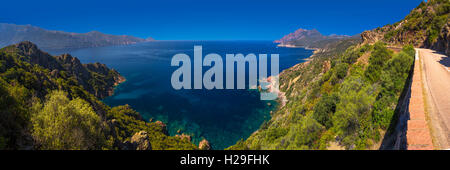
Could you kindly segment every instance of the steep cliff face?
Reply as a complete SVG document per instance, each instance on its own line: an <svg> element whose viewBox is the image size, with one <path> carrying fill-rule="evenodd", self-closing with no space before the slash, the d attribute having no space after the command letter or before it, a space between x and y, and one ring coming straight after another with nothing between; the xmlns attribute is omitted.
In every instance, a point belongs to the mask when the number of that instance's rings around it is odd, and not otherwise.
<svg viewBox="0 0 450 170"><path fill-rule="evenodd" d="M51 71L56 78L61 77L60 73L63 72L66 76L75 78L78 84L82 86L87 91L99 98L103 98L112 95L114 86L126 80L116 70L110 69L105 65L100 63L86 64L82 64L79 59L68 54L64 54L59 56L52 56L47 53L42 51L34 44L28 41L25 41L20 43L4 48L8 53L16 53L20 55L24 61L38 65Z"/></svg>
<svg viewBox="0 0 450 170"><path fill-rule="evenodd" d="M15 48L8 48L6 49L10 52L16 52L20 55L26 57L23 59L30 63L35 64L42 66L51 70L56 69L62 69L61 65L60 64L57 60L57 59L53 57L49 54L42 51L38 49L38 47L34 44L28 41L24 41L13 46Z"/></svg>
<svg viewBox="0 0 450 170"><path fill-rule="evenodd" d="M126 80L117 71L113 69L109 69L105 64L98 63L82 64L77 57L73 57L69 54L64 54L59 56L54 56L58 60L65 70L76 78L79 84L83 86L86 90L94 95L99 98L104 98L109 96L113 94L113 87Z"/></svg>
<svg viewBox="0 0 450 170"><path fill-rule="evenodd" d="M131 36L123 35L111 35L102 33L97 31L93 31L86 33L72 33L60 31L52 31L29 25L20 25L0 23L0 47L25 41L30 41L38 45L41 49L48 50L69 49L93 47L116 45L125 45L138 43L141 42L152 41L155 39L151 38L144 39Z"/></svg>
<svg viewBox="0 0 450 170"><path fill-rule="evenodd" d="M127 105L110 108L97 98L110 95L114 86L124 80L117 71L110 69L103 64L98 63L90 64L82 64L77 58L67 54L59 56L52 56L38 49L36 45L29 42L23 42L0 49L0 149L81 149L154 149L158 150L167 149L197 149L198 147L186 140L167 135L166 125L156 122L144 122L140 114ZM72 138L50 135L55 133L67 136L77 136ZM64 112L63 118L55 118L55 114L61 116ZM91 122L80 126L80 122ZM83 116L74 119L81 112ZM76 129L81 127L87 131Z"/></svg>
<svg viewBox="0 0 450 170"><path fill-rule="evenodd" d="M431 46L431 49L435 49L435 50L444 52L447 56L450 56L450 24L448 21L447 23L442 29L440 33L439 37L435 43Z"/></svg>
<svg viewBox="0 0 450 170"><path fill-rule="evenodd" d="M401 46L411 44L416 47L429 48L443 52L450 56L449 43L449 23L450 1L446 0L430 0L427 2L423 2L402 20L394 24L368 31L363 32L361 36L364 42L372 44L378 41L382 41L394 46Z"/></svg>

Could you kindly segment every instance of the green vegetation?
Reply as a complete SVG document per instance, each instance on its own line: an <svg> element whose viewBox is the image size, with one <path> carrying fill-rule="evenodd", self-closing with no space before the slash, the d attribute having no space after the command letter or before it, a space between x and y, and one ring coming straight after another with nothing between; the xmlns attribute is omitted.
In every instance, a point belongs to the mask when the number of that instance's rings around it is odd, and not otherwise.
<svg viewBox="0 0 450 170"><path fill-rule="evenodd" d="M405 46L401 52L395 53L387 48L385 44L379 42L373 45L357 45L350 47L338 57L332 58L328 60L319 53L312 61L298 65L283 72L280 77L282 90L286 92L287 104L272 115L272 119L259 130L245 141L241 141L227 149L327 149L332 142L337 144L347 149L367 149L380 141L381 132L386 131L391 123L395 120L395 107L408 77L414 58L415 52L413 46ZM363 62L363 57L368 57L368 62ZM298 82L292 83L296 78Z"/></svg>
<svg viewBox="0 0 450 170"><path fill-rule="evenodd" d="M113 108L108 112L107 117L111 124L112 132L117 137L116 146L121 144L121 142L126 141L130 141L131 136L136 133L143 130L147 132L151 143L152 149L157 150L192 150L198 148L189 141L185 140L181 140L180 138L171 136L167 136L165 126L161 124L155 123L151 123L143 121L139 113L130 108L130 106L126 105L124 106L118 106Z"/></svg>
<svg viewBox="0 0 450 170"><path fill-rule="evenodd" d="M6 149L16 144L18 140L22 140L22 136L20 132L26 125L27 119L30 112L23 106L26 106L22 99L25 97L21 91L27 91L22 87L13 87L8 84L0 77L0 138L0 149Z"/></svg>
<svg viewBox="0 0 450 170"><path fill-rule="evenodd" d="M101 149L105 147L112 147L107 145L103 130L105 127L100 120L100 118L94 111L90 105L85 101L79 98L70 101L62 91L54 91L48 95L47 100L42 108L40 103L35 103L34 109L36 110L32 116L31 114L32 130L33 128L32 135L35 140L35 144L41 149L71 150L78 149Z"/></svg>
<svg viewBox="0 0 450 170"><path fill-rule="evenodd" d="M369 59L369 65L364 74L372 83L375 82L379 81L381 75L381 71L383 67L385 62L392 56L392 51L388 50L387 49L384 45L380 43L376 43L374 46L374 51L373 51L371 56Z"/></svg>
<svg viewBox="0 0 450 170"><path fill-rule="evenodd" d="M280 76L280 87L287 99L287 103L271 115L272 119L264 124L260 129L246 140L240 141L235 145L227 149L328 149L337 147L348 149L368 149L377 147L381 140L381 134L385 133L389 134L397 120L397 105L413 66L415 51L413 46L425 47L448 52L446 39L446 35L450 8L450 0L429 0L427 3L423 2L402 21L373 30L362 33L363 42L343 40L320 48L320 52L314 55L313 60L295 66L282 72ZM403 46L403 50L395 52L388 48L394 46Z"/></svg>
<svg viewBox="0 0 450 170"><path fill-rule="evenodd" d="M129 106L119 106L112 108L108 107L97 98L103 96L98 94L107 93L107 89L112 87L119 75L116 71L108 69L105 65L97 63L93 64L81 65L77 59L67 55L53 57L39 50L29 42L25 42L7 47L0 49L0 149L61 149L65 150L82 149L131 149L124 146L134 134L140 131L147 131L153 149L196 149L197 147L189 141L176 137L167 136L165 125L158 123L145 122L136 111L132 110ZM66 62L76 61L71 64Z"/></svg>
<svg viewBox="0 0 450 170"><path fill-rule="evenodd" d="M397 105L411 71L415 52L413 46L434 47L438 41L449 37L442 37L443 29L449 22L450 0L429 0L427 3L423 2L402 21L361 34L364 38L375 41L382 37L381 41L373 44L363 43L357 38L353 37L315 42L313 47L320 48L321 52L314 55L313 60L297 65L282 72L280 76L280 88L285 94L287 103L271 114L272 119L264 123L259 130L251 135L248 139L239 141L227 149L330 149L331 145L337 145L346 149L366 149L374 147L381 141L381 134L388 131L392 125L396 123ZM131 137L137 132L146 131L153 149L196 149L197 147L185 139L168 136L164 125L160 122L145 122L139 114L127 105L110 108L97 99L105 97L120 77L118 73L99 63L83 65L69 55L51 56L42 52L30 43L25 42L0 49L0 149L130 149ZM396 52L389 49L390 46L403 46L402 51Z"/></svg>
<svg viewBox="0 0 450 170"><path fill-rule="evenodd" d="M317 121L328 129L333 125L331 119L336 111L336 104L339 103L339 99L337 95L333 93L330 97L329 95L325 93L324 95L314 108L313 117Z"/></svg>
<svg viewBox="0 0 450 170"><path fill-rule="evenodd" d="M450 10L450 2L447 0L431 0L427 3L423 2L416 8L403 20L393 25L386 26L386 31L384 35L384 40L387 42L397 44L395 43L408 44L419 45L424 40L425 46L432 46L437 40L442 29L448 21Z"/></svg>

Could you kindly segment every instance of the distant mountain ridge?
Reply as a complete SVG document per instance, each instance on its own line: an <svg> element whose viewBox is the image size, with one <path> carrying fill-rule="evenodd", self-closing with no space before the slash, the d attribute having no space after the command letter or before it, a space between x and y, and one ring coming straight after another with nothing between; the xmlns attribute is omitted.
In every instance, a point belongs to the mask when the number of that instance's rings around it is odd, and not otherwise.
<svg viewBox="0 0 450 170"><path fill-rule="evenodd" d="M59 31L54 31L42 29L42 28L30 25L18 25L12 24L0 23L0 48L11 44L15 44L24 41L30 41L37 45L41 48L45 50L66 49L71 49L106 46L117 45L126 45L149 41L153 41L155 39L151 38L144 39L126 35L111 35L102 33L97 31L93 31L86 33L74 33Z"/></svg>
<svg viewBox="0 0 450 170"><path fill-rule="evenodd" d="M294 32L287 35L286 35L279 40L277 40L274 42L285 44L289 43L293 43L295 41L309 39L322 39L323 37L323 35L315 29L311 30L308 30L300 28Z"/></svg>
<svg viewBox="0 0 450 170"><path fill-rule="evenodd" d="M323 49L332 44L344 39L355 39L359 38L359 36L355 36L339 35L335 35L335 34L327 36L321 34L318 30L314 29L310 30L300 28L294 32L287 35L278 40L274 41L275 43L279 43L279 46L292 47L303 47L308 48Z"/></svg>

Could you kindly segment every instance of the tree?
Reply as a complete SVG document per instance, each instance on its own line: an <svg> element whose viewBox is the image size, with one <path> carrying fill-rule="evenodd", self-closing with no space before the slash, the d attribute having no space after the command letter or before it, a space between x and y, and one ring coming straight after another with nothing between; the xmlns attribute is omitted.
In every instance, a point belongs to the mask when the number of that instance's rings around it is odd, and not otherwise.
<svg viewBox="0 0 450 170"><path fill-rule="evenodd" d="M47 96L47 101L41 110L39 104L36 104L37 111L31 118L33 129L32 135L39 149L62 150L95 149L101 149L105 142L105 138L102 132L102 124L100 118L86 101L79 99L69 100L64 92L60 91L55 91Z"/></svg>
<svg viewBox="0 0 450 170"><path fill-rule="evenodd" d="M402 51L395 55L388 61L383 69L381 77L381 87L382 89L378 99L374 104L373 113L373 122L377 125L384 129L388 127L395 113L394 114L395 107L393 107L404 88L407 79L413 63L415 52L414 48L410 45L404 47Z"/></svg>
<svg viewBox="0 0 450 170"><path fill-rule="evenodd" d="M336 68L336 75L338 79L342 79L345 78L346 74L347 76L347 73L349 66L347 63L341 63L337 65Z"/></svg>
<svg viewBox="0 0 450 170"><path fill-rule="evenodd" d="M300 122L291 128L291 132L293 140L287 148L288 149L314 149L319 147L315 145L317 140L320 139L320 134L326 129L315 120L308 116L306 116L300 120Z"/></svg>
<svg viewBox="0 0 450 170"><path fill-rule="evenodd" d="M388 50L384 44L380 42L376 42L374 46L374 51L373 51L371 56L369 59L369 64L364 74L372 83L379 81L381 73L381 71L386 61L388 61L392 55L393 52L390 50Z"/></svg>
<svg viewBox="0 0 450 170"><path fill-rule="evenodd" d="M361 68L355 68L354 71L342 84L338 94L339 96L339 102L336 106L336 112L332 118L333 124L332 128L340 140L343 145L350 149L354 148L355 141L359 140L359 138L364 135L362 129L366 127L363 126L369 126L371 122L367 122L367 118L370 114L371 108L375 100L375 95L374 93L375 89L372 85L367 83L363 81L363 77ZM367 140L365 139L360 139L361 140Z"/></svg>
<svg viewBox="0 0 450 170"><path fill-rule="evenodd" d="M17 142L18 141L22 140L23 135L22 132L24 131L27 124L27 120L28 110L25 108L26 104L23 99L28 93L27 89L22 86L12 86L7 83L0 76L0 149L18 149Z"/></svg>
<svg viewBox="0 0 450 170"><path fill-rule="evenodd" d="M336 105L338 102L338 96L333 94L334 95L328 96L330 95L325 94L321 99L316 105L314 108L313 118L319 122L320 124L324 125L327 129L331 127L332 125L331 117L332 117L336 110Z"/></svg>

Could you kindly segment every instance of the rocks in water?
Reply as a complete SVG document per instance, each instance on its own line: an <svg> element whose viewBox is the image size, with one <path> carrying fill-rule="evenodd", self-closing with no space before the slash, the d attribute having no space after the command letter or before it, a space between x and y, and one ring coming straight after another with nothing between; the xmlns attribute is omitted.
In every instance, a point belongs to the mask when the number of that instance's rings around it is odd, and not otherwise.
<svg viewBox="0 0 450 170"><path fill-rule="evenodd" d="M168 135L167 127L166 124L161 121L156 121L155 123L161 127L163 131L164 134Z"/></svg>
<svg viewBox="0 0 450 170"><path fill-rule="evenodd" d="M184 134L178 135L175 136L178 137L183 140L191 141L191 136L189 135L187 135L183 133Z"/></svg>
<svg viewBox="0 0 450 170"><path fill-rule="evenodd" d="M165 124L161 121L156 121L155 123L159 125L160 126L165 129L166 128L166 124Z"/></svg>
<svg viewBox="0 0 450 170"><path fill-rule="evenodd" d="M131 137L130 146L133 147L128 149L143 150L150 150L152 149L151 145L150 140L146 131L141 131L135 134Z"/></svg>
<svg viewBox="0 0 450 170"><path fill-rule="evenodd" d="M202 150L211 150L211 147L209 142L205 139L201 140L203 141L200 141L199 145L199 149Z"/></svg>

